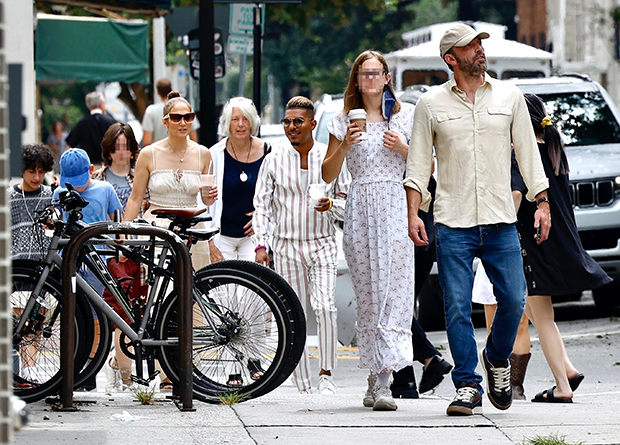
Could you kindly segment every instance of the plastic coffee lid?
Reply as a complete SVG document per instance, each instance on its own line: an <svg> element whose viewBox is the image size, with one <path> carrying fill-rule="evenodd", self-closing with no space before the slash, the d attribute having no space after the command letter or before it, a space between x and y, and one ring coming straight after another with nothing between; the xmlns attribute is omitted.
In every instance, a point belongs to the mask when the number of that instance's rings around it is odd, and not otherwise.
<svg viewBox="0 0 620 445"><path fill-rule="evenodd" d="M365 110L363 109L353 109L349 111L348 115L349 119L353 120L354 119L365 119L367 114Z"/></svg>

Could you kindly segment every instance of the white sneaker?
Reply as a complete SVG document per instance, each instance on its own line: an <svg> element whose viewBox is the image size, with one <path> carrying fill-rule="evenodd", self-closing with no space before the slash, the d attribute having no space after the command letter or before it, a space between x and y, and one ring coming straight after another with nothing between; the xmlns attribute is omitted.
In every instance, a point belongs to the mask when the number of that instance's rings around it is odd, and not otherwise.
<svg viewBox="0 0 620 445"><path fill-rule="evenodd" d="M396 410L397 406L392 396L391 391L387 386L383 385L375 385L373 392L374 400L373 411L387 411Z"/></svg>
<svg viewBox="0 0 620 445"><path fill-rule="evenodd" d="M319 394L328 395L332 395L336 394L336 386L332 379L333 378L329 375L324 374L319 376L318 389Z"/></svg>
<svg viewBox="0 0 620 445"><path fill-rule="evenodd" d="M116 390L121 384L120 380L120 376L117 370L113 368L110 364L111 360L115 357L111 356L105 361L103 369L106 377L106 385L105 389L106 393L110 393Z"/></svg>
<svg viewBox="0 0 620 445"><path fill-rule="evenodd" d="M312 389L308 388L310 389L307 389L299 390L299 393L302 394L312 394Z"/></svg>
<svg viewBox="0 0 620 445"><path fill-rule="evenodd" d="M374 388L376 383L377 377L376 375L369 375L367 381L368 379L368 387L366 391L365 395L363 399L363 406L368 407L373 407L375 402L373 391Z"/></svg>

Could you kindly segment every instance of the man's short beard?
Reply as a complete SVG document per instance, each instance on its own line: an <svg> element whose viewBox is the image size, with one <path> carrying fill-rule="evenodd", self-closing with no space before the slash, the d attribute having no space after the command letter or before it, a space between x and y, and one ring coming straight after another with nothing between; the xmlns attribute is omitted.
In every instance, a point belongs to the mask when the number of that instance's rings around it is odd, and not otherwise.
<svg viewBox="0 0 620 445"><path fill-rule="evenodd" d="M487 67L486 58L484 62L478 63L477 64L476 60L472 61L467 61L453 54L457 62L459 68L465 76L470 77L478 77L486 72ZM476 54L476 59L478 56Z"/></svg>
<svg viewBox="0 0 620 445"><path fill-rule="evenodd" d="M300 142L293 142L289 140L289 142L290 142L292 146L296 146L300 145Z"/></svg>

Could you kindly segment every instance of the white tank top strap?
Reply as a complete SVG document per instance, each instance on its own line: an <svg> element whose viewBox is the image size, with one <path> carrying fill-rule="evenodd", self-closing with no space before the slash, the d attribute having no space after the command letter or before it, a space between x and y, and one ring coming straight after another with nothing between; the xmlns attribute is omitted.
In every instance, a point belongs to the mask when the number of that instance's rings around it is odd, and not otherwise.
<svg viewBox="0 0 620 445"><path fill-rule="evenodd" d="M155 154L154 147L152 144L150 147L151 149L153 161L153 169L154 171L156 167L155 160Z"/></svg>
<svg viewBox="0 0 620 445"><path fill-rule="evenodd" d="M198 171L199 169L202 173L201 164L201 147L199 144L199 157L198 155L199 160L198 167L199 165Z"/></svg>

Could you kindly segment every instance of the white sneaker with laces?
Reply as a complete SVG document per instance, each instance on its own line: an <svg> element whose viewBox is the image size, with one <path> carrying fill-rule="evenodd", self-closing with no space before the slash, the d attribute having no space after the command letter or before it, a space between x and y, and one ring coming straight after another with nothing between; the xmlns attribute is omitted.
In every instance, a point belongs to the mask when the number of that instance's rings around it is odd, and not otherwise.
<svg viewBox="0 0 620 445"><path fill-rule="evenodd" d="M332 395L336 394L336 386L332 379L333 378L329 375L324 374L319 376L318 389L319 394L328 395Z"/></svg>
<svg viewBox="0 0 620 445"><path fill-rule="evenodd" d="M397 406L392 396L391 391L388 386L378 384L374 386L373 394L374 396L374 400L373 411L387 411L396 410Z"/></svg>
<svg viewBox="0 0 620 445"><path fill-rule="evenodd" d="M376 375L369 375L367 380L368 382L368 387L366 391L365 395L363 399L363 406L368 407L373 407L375 402L373 391L376 383L377 377Z"/></svg>
<svg viewBox="0 0 620 445"><path fill-rule="evenodd" d="M119 387L120 383L120 376L117 369L112 368L111 364L110 364L114 357L112 356L105 360L104 367L103 367L106 378L106 385L105 389L106 393L114 392Z"/></svg>

